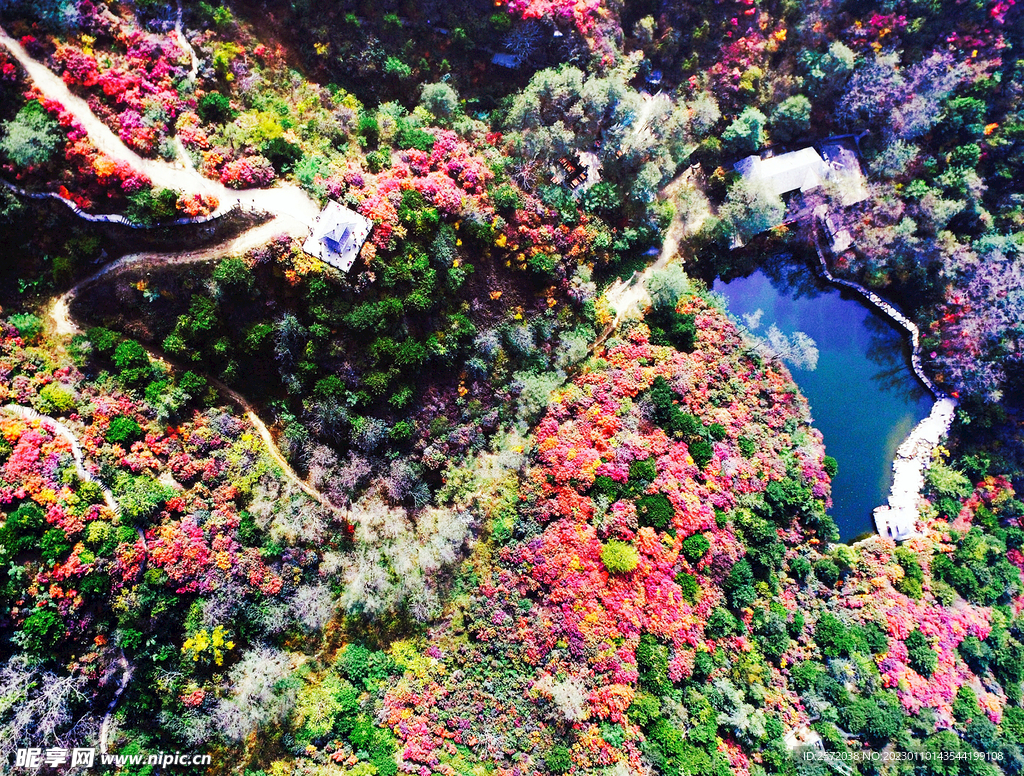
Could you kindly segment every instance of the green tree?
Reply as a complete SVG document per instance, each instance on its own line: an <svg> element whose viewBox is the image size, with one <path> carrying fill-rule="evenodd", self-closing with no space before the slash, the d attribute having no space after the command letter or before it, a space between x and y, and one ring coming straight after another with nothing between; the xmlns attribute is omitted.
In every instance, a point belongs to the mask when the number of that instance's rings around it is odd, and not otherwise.
<svg viewBox="0 0 1024 776"><path fill-rule="evenodd" d="M44 408L46 412L55 413L66 414L72 411L76 406L75 394L72 390L59 383L50 383L41 389L40 396L44 402Z"/></svg>
<svg viewBox="0 0 1024 776"><path fill-rule="evenodd" d="M800 61L807 76L812 96L816 99L827 99L841 92L856 64L857 56L854 51L839 41L834 41L825 53L806 51L800 55Z"/></svg>
<svg viewBox="0 0 1024 776"><path fill-rule="evenodd" d="M666 495L659 493L644 496L636 501L638 519L641 525L648 526L661 530L671 527L671 522L674 515L674 508Z"/></svg>
<svg viewBox="0 0 1024 776"><path fill-rule="evenodd" d="M636 655L637 665L641 686L655 695L664 695L672 691L672 683L668 674L668 650L666 646L659 643L653 635L645 633L641 636L636 649Z"/></svg>
<svg viewBox="0 0 1024 776"><path fill-rule="evenodd" d="M792 577L798 581L802 582L806 579L810 572L812 567L810 562L803 556L795 556L789 563L789 572Z"/></svg>
<svg viewBox="0 0 1024 776"><path fill-rule="evenodd" d="M39 338L43 331L43 322L37 315L30 313L21 313L10 316L9 321L15 328L22 339L27 344L32 344Z"/></svg>
<svg viewBox="0 0 1024 776"><path fill-rule="evenodd" d="M927 678L931 676L937 665L937 654L924 635L920 630L914 630L904 639L907 648L910 667L922 676Z"/></svg>
<svg viewBox="0 0 1024 776"><path fill-rule="evenodd" d="M424 84L421 91L420 105L442 125L448 124L459 113L459 95L453 87L446 83L441 82L432 84Z"/></svg>
<svg viewBox="0 0 1024 776"><path fill-rule="evenodd" d="M790 142L804 135L810 127L811 103L805 95L793 95L784 100L775 107L771 114L771 133L774 140L781 142Z"/></svg>
<svg viewBox="0 0 1024 776"><path fill-rule="evenodd" d="M0 134L0 150L18 167L32 167L47 163L52 157L62 140L58 123L45 110L38 101L33 100L25 104L12 120L3 122Z"/></svg>
<svg viewBox="0 0 1024 776"><path fill-rule="evenodd" d="M36 547L44 522L44 515L41 509L33 502L26 502L7 516L0 530L0 562L6 563L18 553L32 549Z"/></svg>
<svg viewBox="0 0 1024 776"><path fill-rule="evenodd" d="M723 583L723 589L730 606L734 609L742 609L751 605L756 599L756 593L753 586L753 574L749 562L744 558L740 558L732 567L726 579Z"/></svg>
<svg viewBox="0 0 1024 776"><path fill-rule="evenodd" d="M786 208L780 196L774 193L765 181L742 178L731 186L719 211L719 215L727 224L731 234L743 241L748 240L755 235L779 225L784 220Z"/></svg>
<svg viewBox="0 0 1024 776"><path fill-rule="evenodd" d="M569 770L572 764L572 760L570 750L564 745L560 744L552 747L547 753L545 757L545 764L550 772L554 774L564 774Z"/></svg>
<svg viewBox="0 0 1024 776"><path fill-rule="evenodd" d="M840 620L830 613L824 613L818 620L815 626L814 637L815 642L825 657L840 657L848 654L854 645L848 629Z"/></svg>
<svg viewBox="0 0 1024 776"><path fill-rule="evenodd" d="M252 272L241 258L228 258L219 263L213 273L213 280L221 287L234 293L246 293L252 290L254 284L254 280Z"/></svg>
<svg viewBox="0 0 1024 776"><path fill-rule="evenodd" d="M207 92L198 102L197 111L204 122L213 123L225 123L234 119L237 114L231 107L229 99L219 92Z"/></svg>
<svg viewBox="0 0 1024 776"><path fill-rule="evenodd" d="M105 437L107 441L113 444L126 444L138 439L142 436L142 430L140 426L133 418L125 416L117 416L110 421Z"/></svg>
<svg viewBox="0 0 1024 776"><path fill-rule="evenodd" d="M610 540L604 546L601 553L601 559L607 570L613 574L628 573L634 570L639 562L639 555L637 551L632 545L616 540Z"/></svg>
<svg viewBox="0 0 1024 776"><path fill-rule="evenodd" d="M833 560L829 558L824 558L814 564L815 576L822 582L831 587L835 585L838 581L840 576L839 568Z"/></svg>
<svg viewBox="0 0 1024 776"><path fill-rule="evenodd" d="M147 522L163 505L166 500L174 495L173 489L147 477L133 475L123 472L117 476L113 488L124 517L130 525L141 525Z"/></svg>
<svg viewBox="0 0 1024 776"><path fill-rule="evenodd" d="M696 533L686 538L682 545L682 553L691 564L698 562L707 552L710 548L710 541L701 533Z"/></svg>
<svg viewBox="0 0 1024 776"><path fill-rule="evenodd" d="M63 530L56 527L45 532L39 542L41 557L45 560L53 562L64 559L72 548L72 544L67 538Z"/></svg>
<svg viewBox="0 0 1024 776"><path fill-rule="evenodd" d="M730 152L741 155L752 154L765 145L765 135L764 128L767 120L764 114L756 108L751 106L744 109L725 130L722 135L722 141Z"/></svg>
<svg viewBox="0 0 1024 776"><path fill-rule="evenodd" d="M147 378L151 371L150 359L144 348L137 342L133 340L124 340L114 349L113 360L119 371L119 377L124 383L129 385L138 383Z"/></svg>
<svg viewBox="0 0 1024 776"><path fill-rule="evenodd" d="M64 634L64 623L56 612L48 609L36 609L25 620L21 628L25 646L28 650L40 654L46 654L55 647Z"/></svg>

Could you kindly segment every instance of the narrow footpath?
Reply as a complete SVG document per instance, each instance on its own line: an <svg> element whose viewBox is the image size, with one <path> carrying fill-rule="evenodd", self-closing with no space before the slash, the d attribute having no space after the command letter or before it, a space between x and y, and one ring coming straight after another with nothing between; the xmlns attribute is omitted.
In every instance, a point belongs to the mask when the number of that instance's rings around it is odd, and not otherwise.
<svg viewBox="0 0 1024 776"><path fill-rule="evenodd" d="M94 114L85 100L72 93L61 77L52 72L47 66L31 57L21 44L0 28L0 42L22 66L38 90L47 97L61 103L82 126L92 143L103 153L114 160L125 162L148 177L155 186L177 190L190 194L201 194L214 197L220 202L215 214L220 215L236 207L273 214L276 218L291 220L308 229L320 211L319 204L298 187L291 184L283 184L271 189L232 190L221 183L203 177L192 166L182 162L174 164L162 160L145 158L126 146L116 134Z"/></svg>
<svg viewBox="0 0 1024 776"><path fill-rule="evenodd" d="M144 158L126 146L92 111L86 101L72 94L62 79L28 54L24 47L0 28L0 43L18 60L41 93L61 103L82 126L95 146L112 159L123 161L146 174L155 185L191 193L200 193L216 197L219 202L218 210L207 218L182 220L189 223L212 220L236 207L268 214L272 218L236 237L202 249L173 252L149 252L129 254L105 266L50 302L46 311L57 334L71 336L82 332L71 316L71 302L98 280L132 269L214 261L243 254L282 234L302 240L321 209L319 204L298 187L288 184L266 189L236 191L202 176L189 163L172 164L165 161ZM269 429L245 398L219 381L211 380L220 392L243 411L267 446L270 455L288 480L324 507L347 516L347 511L337 507L296 473L277 446ZM174 34L192 61L190 77L194 79L198 71L198 57L182 32L181 20L182 10L179 0ZM57 196L85 220L133 224L120 216L102 216L86 213ZM55 431L71 441L79 464L81 451L69 430L50 418ZM28 193L8 184L16 193L38 199L52 196L48 193ZM112 495L105 491L108 504L117 509ZM149 353L153 359L163 360L159 354Z"/></svg>

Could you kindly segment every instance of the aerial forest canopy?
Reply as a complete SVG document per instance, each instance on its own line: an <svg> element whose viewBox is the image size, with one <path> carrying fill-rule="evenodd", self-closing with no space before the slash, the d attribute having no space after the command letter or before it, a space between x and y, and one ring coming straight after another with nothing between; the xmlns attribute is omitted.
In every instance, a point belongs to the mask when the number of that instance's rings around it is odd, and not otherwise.
<svg viewBox="0 0 1024 776"><path fill-rule="evenodd" d="M15 772L208 773L247 776L630 776L889 774L1015 776L1024 770L1024 477L1024 9L1012 0L854 2L522 0L420 2L0 0L0 663L0 770ZM912 347L914 369L950 422L905 459L920 463L905 534L841 542L831 499L840 468L791 372L828 358L809 336L733 316L710 284L783 265L808 267L890 314Z"/></svg>

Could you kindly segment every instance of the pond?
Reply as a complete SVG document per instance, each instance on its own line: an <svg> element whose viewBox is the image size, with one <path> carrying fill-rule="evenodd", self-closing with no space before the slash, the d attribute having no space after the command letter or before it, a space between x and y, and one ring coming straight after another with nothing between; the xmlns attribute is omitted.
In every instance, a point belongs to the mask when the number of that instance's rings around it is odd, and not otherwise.
<svg viewBox="0 0 1024 776"><path fill-rule="evenodd" d="M810 404L813 425L823 433L827 453L838 461L839 470L832 487L832 516L845 543L874 530L872 510L886 502L892 481L892 463L897 448L918 422L929 414L933 398L915 378L909 364L908 335L848 293L827 285L802 264L777 259L748 277L725 282L716 279L713 289L726 299L730 313L755 334L764 337L772 323L787 337L801 331L814 340L818 350L817 365L812 369L789 365L793 378Z"/></svg>

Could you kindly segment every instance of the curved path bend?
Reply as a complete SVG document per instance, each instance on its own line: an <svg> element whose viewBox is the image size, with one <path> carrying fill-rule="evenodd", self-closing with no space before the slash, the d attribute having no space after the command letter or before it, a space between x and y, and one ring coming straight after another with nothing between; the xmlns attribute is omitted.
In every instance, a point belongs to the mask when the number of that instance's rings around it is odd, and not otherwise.
<svg viewBox="0 0 1024 776"><path fill-rule="evenodd" d="M102 268L53 300L48 306L47 315L51 320L56 333L69 336L81 333L81 329L72 317L70 309L72 301L86 289L103 278L112 277L130 269L215 261L243 254L250 249L262 245L282 233L296 237L294 220L277 218L249 230L237 237L200 250L174 253L146 252L126 255ZM348 511L335 505L298 475L283 456L268 427L259 417L251 403L240 394L216 378L208 377L209 382L220 392L241 408L264 442L271 457L280 468L285 478L323 506L347 517ZM151 359L174 367L164 356L147 349Z"/></svg>
<svg viewBox="0 0 1024 776"><path fill-rule="evenodd" d="M85 100L72 93L61 77L30 55L21 44L0 28L0 42L22 66L38 90L46 96L59 102L75 117L97 149L112 159L125 162L146 175L155 186L216 197L219 203L216 213L221 214L237 207L271 213L280 218L293 220L308 228L319 212L319 205L297 186L286 184L271 189L237 190L230 189L218 181L207 179L190 166L183 163L173 164L160 160L145 158L126 146L118 136L94 114Z"/></svg>
<svg viewBox="0 0 1024 776"><path fill-rule="evenodd" d="M39 420L51 433L67 442L71 448L77 474L80 479L94 484L101 488L105 504L111 512L120 517L122 511L112 492L91 472L85 466L85 456L77 437L73 431L57 419L43 415L33 408L17 404L9 404L3 407L4 411L21 418L28 420Z"/></svg>
<svg viewBox="0 0 1024 776"><path fill-rule="evenodd" d="M319 204L298 187L288 184L269 189L235 191L202 176L189 164L172 164L164 161L144 158L131 149L93 113L86 101L72 93L62 79L28 54L22 45L0 28L0 43L17 59L41 93L61 103L83 127L90 139L99 150L113 159L125 162L145 174L157 186L213 196L219 200L218 210L211 216L196 220L208 221L235 208L271 214L272 219L234 238L206 248L176 252L148 252L129 254L107 265L52 301L47 310L57 334L72 335L81 332L70 313L71 302L84 290L102 278L115 275L130 268L204 262L240 255L282 234L302 239L321 210ZM344 515L349 513L335 505L298 475L285 459L268 428L245 398L221 382L210 380L216 388L242 409L266 445L271 457L281 469L287 479L323 506ZM182 32L182 3L178 0L175 33L179 43L189 55L192 63L190 77L194 79L198 70L198 58ZM75 211L85 219L122 222L122 217L85 214ZM81 451L75 439L72 443L78 463ZM54 428L62 430L71 433L54 420ZM157 354L149 354L158 361L167 361ZM29 194L37 198L48 196Z"/></svg>

